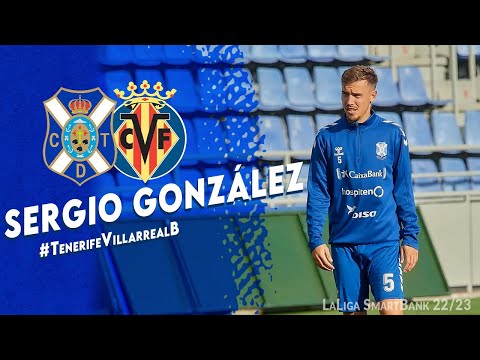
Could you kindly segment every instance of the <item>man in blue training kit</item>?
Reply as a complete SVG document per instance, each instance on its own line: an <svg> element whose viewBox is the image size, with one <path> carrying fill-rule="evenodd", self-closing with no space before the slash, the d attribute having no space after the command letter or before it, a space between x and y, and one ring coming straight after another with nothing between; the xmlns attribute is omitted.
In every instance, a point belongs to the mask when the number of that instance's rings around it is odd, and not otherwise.
<svg viewBox="0 0 480 360"><path fill-rule="evenodd" d="M404 298L402 279L402 263L406 272L412 271L418 260L418 239L419 230L411 178L411 169L408 142L403 129L397 124L380 117L371 108L376 95L377 75L370 66L358 65L346 70L342 75L342 100L344 115L335 122L320 129L317 134L312 149L307 187L308 191L306 219L308 227L309 245L315 263L324 270L333 271L338 293L339 310L345 314L366 314L369 303L369 290L371 290L381 314L403 314ZM323 242L322 234L327 215L329 220L329 242L331 249Z"/></svg>

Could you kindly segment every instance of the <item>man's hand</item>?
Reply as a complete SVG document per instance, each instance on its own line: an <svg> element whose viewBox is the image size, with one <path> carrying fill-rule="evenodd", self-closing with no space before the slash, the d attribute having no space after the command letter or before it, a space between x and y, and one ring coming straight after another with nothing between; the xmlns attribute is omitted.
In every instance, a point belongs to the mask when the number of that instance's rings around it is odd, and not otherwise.
<svg viewBox="0 0 480 360"><path fill-rule="evenodd" d="M400 261L403 265L404 261L405 261L404 269L403 270L404 272L408 272L412 270L415 266L418 260L418 250L414 248L407 245L403 245L402 247L401 245L400 256Z"/></svg>
<svg viewBox="0 0 480 360"><path fill-rule="evenodd" d="M312 256L317 266L325 270L329 271L333 271L334 267L333 264L333 260L331 256L330 251L327 245L323 244L318 246L312 251Z"/></svg>

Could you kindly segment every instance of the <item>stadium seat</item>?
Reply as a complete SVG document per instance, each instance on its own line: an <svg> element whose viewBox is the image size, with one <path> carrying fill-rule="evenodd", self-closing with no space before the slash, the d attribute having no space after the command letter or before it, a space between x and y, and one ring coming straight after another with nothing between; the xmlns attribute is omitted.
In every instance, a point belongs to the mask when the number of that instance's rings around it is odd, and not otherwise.
<svg viewBox="0 0 480 360"><path fill-rule="evenodd" d="M337 56L337 45L307 45L307 54L308 60L319 63L332 63L336 60Z"/></svg>
<svg viewBox="0 0 480 360"><path fill-rule="evenodd" d="M249 57L249 53L250 45L223 45L222 49L220 49L219 53L220 57L220 61L225 64L232 65L245 65L250 61Z"/></svg>
<svg viewBox="0 0 480 360"><path fill-rule="evenodd" d="M187 138L185 151L180 163L181 166L186 166L197 165L199 162L200 153L198 143L198 136L194 125L191 118L182 118L183 122L185 126L186 134Z"/></svg>
<svg viewBox="0 0 480 360"><path fill-rule="evenodd" d="M470 171L480 171L480 157L467 157L466 160L467 169ZM476 190L480 190L480 175L475 175L471 176L471 188Z"/></svg>
<svg viewBox="0 0 480 360"><path fill-rule="evenodd" d="M378 77L377 90L377 94L376 98L373 103L374 107L384 108L386 110L390 110L393 108L397 108L401 103L401 99L399 93L398 86L396 82L393 77L392 71L390 67L377 67L374 69Z"/></svg>
<svg viewBox="0 0 480 360"><path fill-rule="evenodd" d="M190 113L203 110L200 101L200 99L197 93L197 87L191 72L190 69L165 69L165 76L166 84L163 86L168 90L175 88L177 91L172 99L167 102L180 113Z"/></svg>
<svg viewBox="0 0 480 360"><path fill-rule="evenodd" d="M255 140L258 134L257 117L241 116L232 116L230 115L225 117L224 121L222 123L226 132L227 140L227 147L228 157L229 161L246 162L252 161L256 149L255 146L259 147Z"/></svg>
<svg viewBox="0 0 480 360"><path fill-rule="evenodd" d="M193 50L192 45L164 45L164 60L165 64L172 65L186 65L194 62Z"/></svg>
<svg viewBox="0 0 480 360"><path fill-rule="evenodd" d="M250 50L250 58L251 62L254 62L258 64L274 64L279 62L280 58L280 54L279 54L277 45L251 45Z"/></svg>
<svg viewBox="0 0 480 360"><path fill-rule="evenodd" d="M400 66L397 68L398 72L398 78L399 92L403 106L411 109L408 110L421 111L422 109L443 107L451 101L445 100L433 100L428 96L422 74L419 67L415 66Z"/></svg>
<svg viewBox="0 0 480 360"><path fill-rule="evenodd" d="M162 64L164 60L163 45L133 45L133 63L140 66L154 66Z"/></svg>
<svg viewBox="0 0 480 360"><path fill-rule="evenodd" d="M283 71L287 89L287 94L288 106L291 110L304 112L313 111L316 109L315 97L314 92L314 88L310 74L306 67L285 67Z"/></svg>
<svg viewBox="0 0 480 360"><path fill-rule="evenodd" d="M304 45L278 45L278 52L280 55L280 61L289 64L297 64L306 63L308 59L307 58L307 53L306 49Z"/></svg>
<svg viewBox="0 0 480 360"><path fill-rule="evenodd" d="M376 114L384 119L392 121L398 124L402 127L403 127L403 125L400 114L396 112L380 111L376 111Z"/></svg>
<svg viewBox="0 0 480 360"><path fill-rule="evenodd" d="M133 49L132 45L102 45L98 47L98 59L101 64L111 66L126 65L133 61Z"/></svg>
<svg viewBox="0 0 480 360"><path fill-rule="evenodd" d="M225 79L224 81L226 85L225 90L226 95L223 95L227 100L229 108L235 112L244 113L249 113L258 109L259 102L257 97L251 72L247 68L241 67L236 67L232 68L224 69L223 75Z"/></svg>
<svg viewBox="0 0 480 360"><path fill-rule="evenodd" d="M467 110L464 112L465 118L464 127L465 143L466 145L480 146L480 111L476 110ZM480 153L480 149L473 149L467 151L470 153Z"/></svg>
<svg viewBox="0 0 480 360"><path fill-rule="evenodd" d="M337 69L333 67L315 66L313 69L313 79L316 88L315 95L317 108L327 111L335 111L343 109L343 106L341 100L341 80Z"/></svg>
<svg viewBox="0 0 480 360"><path fill-rule="evenodd" d="M311 148L316 134L314 121L310 115L296 115L290 114L286 116L286 120L290 150L295 151L304 152L304 154L300 154L292 155L293 158L301 160L308 160L310 157Z"/></svg>
<svg viewBox="0 0 480 360"><path fill-rule="evenodd" d="M449 176L443 177L443 191L457 191L470 190L471 188L471 184L468 176ZM440 157L439 162L439 170L442 172L455 172L466 171L466 165L464 160L461 158Z"/></svg>
<svg viewBox="0 0 480 360"><path fill-rule="evenodd" d="M115 99L118 99L114 91L116 89L121 91L125 91L126 96L130 92L127 89L129 82L133 80L130 72L126 70L112 70L104 72L105 78L105 87L106 95Z"/></svg>
<svg viewBox="0 0 480 360"><path fill-rule="evenodd" d="M144 80L147 80L150 86L149 92L154 92L153 87L157 82L161 82L163 85L164 83L163 75L160 70L154 69L148 69L142 68L140 69L136 69L134 73L135 78L134 80L138 87ZM163 88L165 89L161 91L162 95L167 89ZM138 88L137 91L139 91Z"/></svg>
<svg viewBox="0 0 480 360"><path fill-rule="evenodd" d="M388 60L388 57L369 55L367 49L366 45L345 45L337 45L337 52L336 59L342 63L357 64L369 64L380 63L384 61Z"/></svg>
<svg viewBox="0 0 480 360"><path fill-rule="evenodd" d="M208 117L194 117L192 121L195 127L197 136L197 142L202 162L209 164L223 164L227 162L227 152L226 135L221 122L216 119Z"/></svg>
<svg viewBox="0 0 480 360"><path fill-rule="evenodd" d="M286 95L286 86L284 82L282 73L279 68L258 67L256 71L257 81L258 86L259 108L260 110L269 111L277 111L285 109L288 105L288 101Z"/></svg>
<svg viewBox="0 0 480 360"><path fill-rule="evenodd" d="M441 191L443 190L442 186L441 179L437 177L413 177L413 186L414 192L430 192ZM412 158L411 161L412 175L421 174L431 173L435 173L440 172L434 160L430 159L424 159Z"/></svg>
<svg viewBox="0 0 480 360"><path fill-rule="evenodd" d="M316 114L315 116L315 120L317 132L321 128L325 126L333 123L338 120L341 116L334 114Z"/></svg>
<svg viewBox="0 0 480 360"><path fill-rule="evenodd" d="M403 111L402 114L404 129L408 138L410 148L417 146L434 146L433 136L429 120L426 114L422 112L415 112ZM413 154L424 155L432 154L432 151L411 151Z"/></svg>
<svg viewBox="0 0 480 360"><path fill-rule="evenodd" d="M224 49L224 45L192 45L193 57L193 61L198 64L202 65L209 64L217 64L222 61L220 52Z"/></svg>
<svg viewBox="0 0 480 360"><path fill-rule="evenodd" d="M198 91L203 112L204 111L210 113L217 113L226 111L228 107L227 98L225 95L225 90L226 84L224 80L223 71L219 68L212 68L202 67L197 70L198 87Z"/></svg>
<svg viewBox="0 0 480 360"><path fill-rule="evenodd" d="M260 115L258 123L259 129L258 135L260 153L258 157L263 158L267 158L268 160L279 161L284 159L284 155L272 155L268 152L285 152L289 151L288 135L286 126L284 121L280 116Z"/></svg>
<svg viewBox="0 0 480 360"><path fill-rule="evenodd" d="M461 132L460 128L457 124L456 119L454 113L450 112L443 112L433 111L431 114L431 121L433 137L435 145L441 146L460 145L464 145L464 143ZM441 152L448 154L457 154L461 152L461 150L447 150Z"/></svg>

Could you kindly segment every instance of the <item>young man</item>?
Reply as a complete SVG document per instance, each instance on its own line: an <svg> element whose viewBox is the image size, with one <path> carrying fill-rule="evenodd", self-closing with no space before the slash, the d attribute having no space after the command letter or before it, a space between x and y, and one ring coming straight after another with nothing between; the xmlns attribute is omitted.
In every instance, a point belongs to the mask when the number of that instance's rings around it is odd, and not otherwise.
<svg viewBox="0 0 480 360"><path fill-rule="evenodd" d="M412 271L418 260L418 243L417 236L420 230L418 224L411 179L410 159L407 138L402 128L395 123L379 117L371 108L376 95L377 75L371 67L361 65L348 68L342 75L342 99L344 115L335 122L320 129L316 136L312 149L308 181L307 220L310 249L315 263L324 270L333 271L338 293L339 310L345 314L367 314L370 288L381 314L403 314L403 304L402 263L406 272ZM329 241L331 252L322 239L323 228L327 215L329 220Z"/></svg>

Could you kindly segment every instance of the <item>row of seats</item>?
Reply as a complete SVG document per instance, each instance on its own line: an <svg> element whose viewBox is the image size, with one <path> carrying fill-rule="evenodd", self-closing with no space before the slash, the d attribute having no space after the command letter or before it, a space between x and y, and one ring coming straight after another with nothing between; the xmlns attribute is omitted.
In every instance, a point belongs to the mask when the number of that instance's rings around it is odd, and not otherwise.
<svg viewBox="0 0 480 360"><path fill-rule="evenodd" d="M182 115L199 112L208 114L225 112L248 113L256 109L257 105L251 74L244 68L223 69L203 68L195 69L183 68L153 69L138 68L132 71L124 69L106 71L104 77L106 93L115 96L114 90L117 89L126 91L127 85L132 81L139 86L146 79L151 86L160 81L164 88L163 92L175 88L178 92L167 102Z"/></svg>
<svg viewBox="0 0 480 360"><path fill-rule="evenodd" d="M197 112L211 113L238 112L277 112L281 111L302 112L311 112L319 110L329 112L336 112L342 110L341 95L341 75L345 68L339 67L315 66L312 71L304 67L291 66L282 69L270 67L258 67L252 72L246 68L215 68L201 67L193 69L185 68L147 69L143 68L105 71L105 86L108 94L114 94L114 89L125 89L130 80L138 84L147 79L152 85L159 81L163 83L165 89L176 88L177 92L169 102L181 115ZM394 80L391 68L375 68L379 77L378 94L374 104L379 109L399 111L407 110L416 111L442 107L448 104L448 100L433 100L427 95L420 69L413 66L399 66L398 71L398 81Z"/></svg>
<svg viewBox="0 0 480 360"><path fill-rule="evenodd" d="M298 112L309 112L317 110L332 111L338 111L342 109L341 96L341 76L347 67L329 67L320 65L313 67L312 71L305 67L291 66L282 69L274 67L258 67L253 70L254 81L256 85L259 103L258 110L265 111L277 111L288 110ZM391 67L374 67L378 75L379 79L377 90L377 97L373 104L379 109L400 111L404 110L419 111L435 108L441 108L448 104L450 100L434 100L428 96L420 69L414 66L398 66L397 71L398 80L394 80Z"/></svg>
<svg viewBox="0 0 480 360"><path fill-rule="evenodd" d="M381 63L389 57L368 55L367 45L105 45L99 46L98 57L101 64L109 66L121 66L133 64L139 66L151 66L164 65L169 66L214 65L218 64L241 65L250 63L267 64L285 63L290 64L304 63L308 61L320 63L344 64L361 63Z"/></svg>
<svg viewBox="0 0 480 360"><path fill-rule="evenodd" d="M468 149L467 153L480 153L480 115L480 111L469 110L465 112L465 123L463 130L458 126L454 113L434 111L430 114L422 112L410 112L406 111L401 113L377 111L379 116L397 123L403 127L409 140L410 147L427 146L456 146L469 145L476 146L478 149ZM296 152L293 156L299 159L307 159L316 133L323 126L337 120L340 116L333 114L318 114L314 116L301 114L289 114L284 117L273 115L259 115L259 135L264 137L264 143L259 146L266 156L270 151L279 155L269 156L270 160L283 160L282 152ZM429 155L434 151L419 151L413 150L411 154L420 155ZM460 154L461 150L443 150L439 152L446 154Z"/></svg>
<svg viewBox="0 0 480 360"><path fill-rule="evenodd" d="M387 56L377 56L368 54L368 49L366 45L345 45L340 45L241 45L245 63L268 64L272 65L291 64L303 64L307 62L321 63L330 65L353 64L357 63L368 64L375 64L383 62L389 59Z"/></svg>

